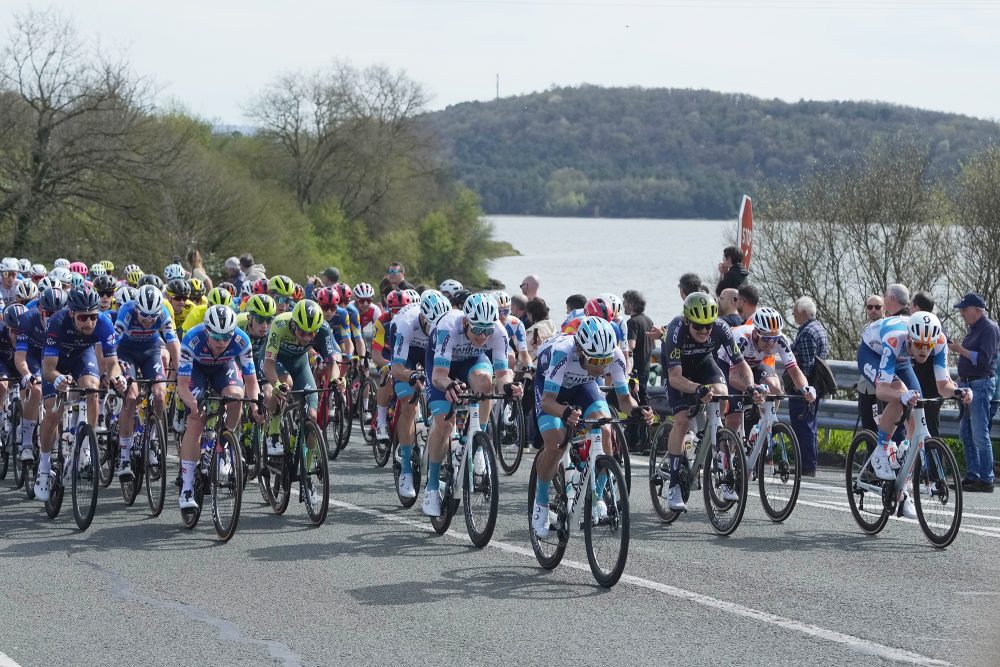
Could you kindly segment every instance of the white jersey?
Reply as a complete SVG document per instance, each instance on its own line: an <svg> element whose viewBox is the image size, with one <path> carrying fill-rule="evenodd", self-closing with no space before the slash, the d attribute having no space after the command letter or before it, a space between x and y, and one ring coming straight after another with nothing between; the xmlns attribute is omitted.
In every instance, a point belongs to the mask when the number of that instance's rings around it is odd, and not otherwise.
<svg viewBox="0 0 1000 667"><path fill-rule="evenodd" d="M391 326L394 330L394 344L392 358L392 363L404 365L412 349L426 350L429 338L429 332L425 333L421 325L420 308L410 307L418 304L409 304L392 318Z"/></svg>
<svg viewBox="0 0 1000 667"><path fill-rule="evenodd" d="M766 352L758 349L753 340L754 325L750 324L733 328L733 334L744 358L752 369L762 364L774 368L776 356L780 357L786 369L798 365L791 350L791 346L787 338L782 334L776 342L772 351Z"/></svg>
<svg viewBox="0 0 1000 667"><path fill-rule="evenodd" d="M441 318L433 332L433 367L438 368L450 368L452 362L463 361L476 358L487 352L491 354L494 370L508 370L507 352L509 345L509 340L505 327L497 321L494 325L494 330L481 347L472 344L465 332L465 317L462 311L452 310Z"/></svg>

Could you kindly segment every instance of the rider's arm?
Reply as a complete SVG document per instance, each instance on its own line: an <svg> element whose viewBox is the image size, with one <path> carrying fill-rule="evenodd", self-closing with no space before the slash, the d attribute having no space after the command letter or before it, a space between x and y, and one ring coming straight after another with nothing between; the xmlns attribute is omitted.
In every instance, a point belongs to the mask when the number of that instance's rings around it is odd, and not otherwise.
<svg viewBox="0 0 1000 667"><path fill-rule="evenodd" d="M16 369L22 377L30 375L26 359L26 351L16 350L14 356L14 364Z"/></svg>
<svg viewBox="0 0 1000 667"><path fill-rule="evenodd" d="M264 376L269 383L273 384L277 384L279 381L276 369L276 363L274 358L269 357L265 357L263 364L263 368Z"/></svg>
<svg viewBox="0 0 1000 667"><path fill-rule="evenodd" d="M741 391L745 391L753 385L753 373L749 365L746 360L741 358L738 362L732 365L729 372L729 378L734 387Z"/></svg>

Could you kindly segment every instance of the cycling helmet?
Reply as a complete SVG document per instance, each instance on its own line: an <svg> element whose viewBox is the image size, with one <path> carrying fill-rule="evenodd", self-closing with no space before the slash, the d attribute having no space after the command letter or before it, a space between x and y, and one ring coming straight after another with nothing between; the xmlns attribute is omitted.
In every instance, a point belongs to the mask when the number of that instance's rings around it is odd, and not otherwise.
<svg viewBox="0 0 1000 667"><path fill-rule="evenodd" d="M611 357L617 345L617 338L614 330L610 322L601 318L590 316L586 316L581 319L579 326L574 334L574 340L584 355L589 358L605 359Z"/></svg>
<svg viewBox="0 0 1000 667"><path fill-rule="evenodd" d="M169 281L164 288L168 296L177 297L188 297L191 293L191 285L189 281L183 278L180 278Z"/></svg>
<svg viewBox="0 0 1000 667"><path fill-rule="evenodd" d="M6 307L3 312L3 324L9 329L14 330L18 329L20 317L27 311L27 307L22 304L13 304Z"/></svg>
<svg viewBox="0 0 1000 667"><path fill-rule="evenodd" d="M61 288L54 287L45 289L40 298L38 305L40 309L50 313L58 311L65 307L67 303L67 293Z"/></svg>
<svg viewBox="0 0 1000 667"><path fill-rule="evenodd" d="M616 294L610 293L605 293L600 295L600 298L604 299L609 306L611 311L611 321L619 321L623 315L624 309L624 305L621 299Z"/></svg>
<svg viewBox="0 0 1000 667"><path fill-rule="evenodd" d="M68 268L70 272L82 275L86 275L88 272L88 266L84 263L80 261L75 261L70 264Z"/></svg>
<svg viewBox="0 0 1000 667"><path fill-rule="evenodd" d="M31 273L32 277L40 278L46 276L48 272L47 271L45 266L39 263L32 265L31 269Z"/></svg>
<svg viewBox="0 0 1000 667"><path fill-rule="evenodd" d="M168 282L172 280L185 277L185 272L183 266L177 263L173 263L166 266L163 272L163 279Z"/></svg>
<svg viewBox="0 0 1000 667"><path fill-rule="evenodd" d="M273 298L265 294L263 295L252 295L248 300L246 304L246 312L261 318L272 318L276 316L277 311L276 304Z"/></svg>
<svg viewBox="0 0 1000 667"><path fill-rule="evenodd" d="M73 287L69 292L67 298L67 305L71 311L78 312L88 312L98 310L99 304L99 298L97 293L92 287L84 285L85 286Z"/></svg>
<svg viewBox="0 0 1000 667"><path fill-rule="evenodd" d="M204 294L205 289L204 284L200 279L192 278L188 281L190 288L190 297L196 301L200 301Z"/></svg>
<svg viewBox="0 0 1000 667"><path fill-rule="evenodd" d="M718 317L718 306L716 298L704 292L693 292L686 297L683 306L683 316L690 322L698 324L711 324L715 322Z"/></svg>
<svg viewBox="0 0 1000 667"><path fill-rule="evenodd" d="M455 296L455 294L463 290L464 286L459 281L452 279L445 279L439 286L439 290L450 298Z"/></svg>
<svg viewBox="0 0 1000 667"><path fill-rule="evenodd" d="M421 294L414 289L407 289L403 290L404 294L408 297L408 303L418 303L421 298Z"/></svg>
<svg viewBox="0 0 1000 667"><path fill-rule="evenodd" d="M56 268L63 268L68 267L70 263L68 259L63 258L59 258L54 261L53 266Z"/></svg>
<svg viewBox="0 0 1000 667"><path fill-rule="evenodd" d="M212 305L207 308L204 318L204 324L206 329L210 334L221 335L231 335L235 330L237 326L236 321L236 315L230 307L218 305Z"/></svg>
<svg viewBox="0 0 1000 667"><path fill-rule="evenodd" d="M408 296L401 290L393 290L385 298L386 307L392 312L396 312L408 303Z"/></svg>
<svg viewBox="0 0 1000 667"><path fill-rule="evenodd" d="M353 291L355 299L364 300L372 300L375 294L373 286L367 283L359 283L354 287Z"/></svg>
<svg viewBox="0 0 1000 667"><path fill-rule="evenodd" d="M126 303L135 300L137 291L134 287L127 285L122 285L115 293L114 298L115 302L119 309Z"/></svg>
<svg viewBox="0 0 1000 667"><path fill-rule="evenodd" d="M17 259L12 257L7 257L0 260L0 272L20 272L20 267Z"/></svg>
<svg viewBox="0 0 1000 667"><path fill-rule="evenodd" d="M126 272L126 281L129 286L136 287L138 286L140 281L144 275L141 269L136 269L131 271Z"/></svg>
<svg viewBox="0 0 1000 667"><path fill-rule="evenodd" d="M236 297L236 288L233 282L225 281L216 286L228 292L231 296Z"/></svg>
<svg viewBox="0 0 1000 667"><path fill-rule="evenodd" d="M511 296L507 292L503 291L497 291L493 293L493 295L497 302L498 308L504 310L509 310L511 306Z"/></svg>
<svg viewBox="0 0 1000 667"><path fill-rule="evenodd" d="M94 288L100 292L113 292L117 286L117 282L111 275L103 274L96 277L93 282Z"/></svg>
<svg viewBox="0 0 1000 667"><path fill-rule="evenodd" d="M296 284L294 287L292 297L293 301L299 302L305 299L305 291L303 285Z"/></svg>
<svg viewBox="0 0 1000 667"><path fill-rule="evenodd" d="M209 305L219 305L231 307L232 301L232 295L228 291L221 287L215 287L207 294L207 301Z"/></svg>
<svg viewBox="0 0 1000 667"><path fill-rule="evenodd" d="M107 271L103 265L99 263L93 263L89 268L89 273L92 277L96 277L106 275Z"/></svg>
<svg viewBox="0 0 1000 667"><path fill-rule="evenodd" d="M138 271L142 275L142 270L137 264L132 263L125 265L124 272L126 275L133 272Z"/></svg>
<svg viewBox="0 0 1000 667"><path fill-rule="evenodd" d="M278 275L271 278L268 282L268 290L280 296L287 297L291 297L294 292L295 284L289 276L282 275Z"/></svg>
<svg viewBox="0 0 1000 667"><path fill-rule="evenodd" d="M146 284L139 289L135 298L136 304L136 308L140 315L147 317L154 317L163 312L163 299L161 291L154 286Z"/></svg>
<svg viewBox="0 0 1000 667"><path fill-rule="evenodd" d="M910 315L908 322L908 328L909 336L912 341L928 345L935 343L938 339L941 333L941 325L939 319L932 313L925 311L919 311Z"/></svg>
<svg viewBox="0 0 1000 667"><path fill-rule="evenodd" d="M163 280L156 274L144 274L140 280L137 287L141 287L147 285L151 285L155 287L159 290L162 290L164 286Z"/></svg>
<svg viewBox="0 0 1000 667"><path fill-rule="evenodd" d="M265 278L260 278L252 283L252 293L262 295L267 294L269 289L269 281Z"/></svg>
<svg viewBox="0 0 1000 667"><path fill-rule="evenodd" d="M56 267L48 274L51 278L63 284L68 283L71 275L73 275L64 267Z"/></svg>
<svg viewBox="0 0 1000 667"><path fill-rule="evenodd" d="M469 290L464 289L459 291L450 299L452 304L454 308L462 308L469 297L470 297L471 293Z"/></svg>
<svg viewBox="0 0 1000 667"><path fill-rule="evenodd" d="M432 325L436 324L438 320L451 310L451 305L449 301L442 293L437 290L428 289L421 295L420 304L420 311L422 316Z"/></svg>
<svg viewBox="0 0 1000 667"><path fill-rule="evenodd" d="M776 336L781 334L781 330L783 326L783 319L778 311L769 307L762 307L757 309L752 317L752 323L757 334L763 336Z"/></svg>
<svg viewBox="0 0 1000 667"><path fill-rule="evenodd" d="M322 311L320 307L316 302L307 299L297 303L291 313L291 321L302 331L308 333L313 333L319 330L324 322Z"/></svg>
<svg viewBox="0 0 1000 667"><path fill-rule="evenodd" d="M470 324L483 326L497 323L499 316L497 303L495 298L491 294L483 293L477 293L469 296L463 307L463 311Z"/></svg>
<svg viewBox="0 0 1000 667"><path fill-rule="evenodd" d="M603 296L592 298L585 303L584 312L586 316L598 317L610 322L613 318L613 308Z"/></svg>
<svg viewBox="0 0 1000 667"><path fill-rule="evenodd" d="M69 278L68 282L71 288L82 287L86 281L83 275L76 273L72 273Z"/></svg>
<svg viewBox="0 0 1000 667"><path fill-rule="evenodd" d="M103 260L99 262L105 269L106 273L111 274L115 271L115 265L111 261L107 260Z"/></svg>
<svg viewBox="0 0 1000 667"><path fill-rule="evenodd" d="M349 303L352 297L352 291L349 285L345 283L340 282L332 286L339 292L340 298L340 302L345 304Z"/></svg>
<svg viewBox="0 0 1000 667"><path fill-rule="evenodd" d="M253 284L249 281L244 281L241 286L240 293L241 298L250 296L254 294L253 289Z"/></svg>
<svg viewBox="0 0 1000 667"><path fill-rule="evenodd" d="M38 297L38 288L35 283L29 280L23 280L18 283L16 290L16 298L23 302L28 302Z"/></svg>
<svg viewBox="0 0 1000 667"><path fill-rule="evenodd" d="M59 280L55 279L50 276L45 276L39 281L38 286L39 290L43 292L46 289L54 287L57 288L61 288L62 284Z"/></svg>
<svg viewBox="0 0 1000 667"><path fill-rule="evenodd" d="M322 308L335 307L340 303L340 293L332 287L326 287L317 290L314 294L316 303Z"/></svg>
<svg viewBox="0 0 1000 667"><path fill-rule="evenodd" d="M30 273L32 268L32 264L30 260L26 258L21 258L18 263L20 272L26 275Z"/></svg>

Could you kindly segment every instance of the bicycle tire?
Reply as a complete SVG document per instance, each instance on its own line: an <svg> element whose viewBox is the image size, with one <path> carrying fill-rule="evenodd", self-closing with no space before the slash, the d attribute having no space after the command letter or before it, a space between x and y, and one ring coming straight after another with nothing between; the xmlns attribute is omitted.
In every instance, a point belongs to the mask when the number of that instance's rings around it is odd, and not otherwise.
<svg viewBox="0 0 1000 667"><path fill-rule="evenodd" d="M64 477L64 469L67 464L62 454L62 440L60 434L55 443L51 460L50 477L49 499L44 503L47 516L51 519L55 519L60 513L65 494ZM30 498L34 498L33 484Z"/></svg>
<svg viewBox="0 0 1000 667"><path fill-rule="evenodd" d="M353 423L347 407L346 393L338 390L331 391L335 396L335 413L338 417L337 426L337 445L338 453L348 447L353 427Z"/></svg>
<svg viewBox="0 0 1000 667"><path fill-rule="evenodd" d="M218 536L223 542L227 542L235 535L240 517L242 493L242 463L239 451L239 445L233 433L226 428L218 433L218 442L211 458L210 475L212 511L213 522Z"/></svg>
<svg viewBox="0 0 1000 667"><path fill-rule="evenodd" d="M772 427L769 451L762 447L756 466L758 489L762 507L769 519L777 523L785 521L794 510L800 490L801 480L801 454L797 437L789 425L781 422L775 422ZM787 489L787 499L782 506L778 502L778 489ZM768 470L767 461L769 454L772 459L771 471ZM776 460L780 454L782 460Z"/></svg>
<svg viewBox="0 0 1000 667"><path fill-rule="evenodd" d="M499 495L499 479L493 445L487 433L479 432L473 435L471 448L467 454L470 462L467 466L467 470L471 469L472 474L467 476L466 482L463 487L463 503L466 525L469 536L475 546L481 548L488 544L495 530L497 519ZM482 452L484 468L480 475L475 472L475 457L478 452ZM486 511L484 517L478 518L477 505L483 505ZM481 495L483 503L475 502Z"/></svg>
<svg viewBox="0 0 1000 667"><path fill-rule="evenodd" d="M416 502L419 492L421 480L421 451L419 446L415 445L411 452L411 467L413 479L413 488L418 491L412 498L405 498L399 494L399 478L402 473L401 460L398 450L398 443L394 433L392 441L392 454L394 481L397 497L402 507L407 508L411 508Z"/></svg>
<svg viewBox="0 0 1000 667"><path fill-rule="evenodd" d="M916 461L912 484L912 491L918 522L926 537L934 547L945 548L953 543L959 532L962 519L963 498L961 486L962 479L955 456L948 446L940 439L931 437L925 440L923 451ZM925 509L929 511L933 508L935 517L947 515L938 506L945 506L951 498L951 522L942 533L934 532L934 526L925 515ZM931 499L924 501L921 492L921 478L924 473L923 460L926 457L928 463L927 472L936 479L931 480L937 502L933 503Z"/></svg>
<svg viewBox="0 0 1000 667"><path fill-rule="evenodd" d="M119 455L119 420L115 418L114 406L118 405L120 413L120 404L116 396L112 394L106 401L104 413L105 433L98 438L98 447L100 458L100 486L107 489L116 478L114 474Z"/></svg>
<svg viewBox="0 0 1000 667"><path fill-rule="evenodd" d="M0 435L0 480L6 479L10 466L10 462L15 459L17 438L11 427L10 417L6 414L2 416L5 426L2 435Z"/></svg>
<svg viewBox="0 0 1000 667"><path fill-rule="evenodd" d="M611 588L618 582L623 573L627 561L630 533L629 496L623 472L615 459L604 454L596 457L594 475L596 480L600 474L608 474L602 498L607 506L608 518L595 527L592 514L594 499L592 490L586 489L584 508L584 539L589 564L596 581L603 587ZM617 543L617 552L605 560L598 553L597 538L601 537L600 533L606 533L609 539L601 541L610 544Z"/></svg>
<svg viewBox="0 0 1000 667"><path fill-rule="evenodd" d="M530 541L537 561L543 569L551 570L558 566L564 555L568 541L567 518L568 508L565 478L565 471L560 463L550 486L550 501L549 506L550 516L555 512L557 524L554 530L550 529L549 537L542 539L538 537L532 526L532 521L537 483L537 468L538 456L533 459L528 486L528 511L527 516Z"/></svg>
<svg viewBox="0 0 1000 667"><path fill-rule="evenodd" d="M729 471L719 467L717 457L710 452L703 470L703 493L706 510L710 523L718 535L725 536L731 535L738 527L744 515L747 503L748 479L745 455L741 439L729 428L721 427L716 431L716 449L725 449L730 465ZM737 500L725 500L715 492L724 484L731 486L737 494Z"/></svg>
<svg viewBox="0 0 1000 667"><path fill-rule="evenodd" d="M877 535L886 525L890 517L890 510L884 506L882 495L856 488L855 481L867 459L878 443L876 437L871 431L863 430L858 432L849 446L845 468L847 494L852 515L863 532L869 535ZM872 509L865 508L866 497L870 497L873 504ZM870 483L881 484L872 471Z"/></svg>
<svg viewBox="0 0 1000 667"><path fill-rule="evenodd" d="M631 464L626 437L623 429L620 423L611 423L612 441L612 450L626 481L626 487L630 495L632 486L631 477Z"/></svg>
<svg viewBox="0 0 1000 667"><path fill-rule="evenodd" d="M499 408L490 415L490 430L495 447L497 462L506 476L513 475L518 469L522 459L526 441L526 426L522 407L520 399L505 398L498 404ZM511 419L506 418L509 409Z"/></svg>
<svg viewBox="0 0 1000 667"><path fill-rule="evenodd" d="M312 497L308 494L302 499L311 522L315 526L323 525L328 515L330 496L330 480L328 463L327 444L322 431L316 422L311 419L307 419L304 425L304 437L308 447L299 446L299 479L303 480L302 489L315 488L320 485L318 508L313 506ZM308 460L309 454L307 450L313 451L313 462L311 466Z"/></svg>
<svg viewBox="0 0 1000 667"><path fill-rule="evenodd" d="M398 437L395 429L390 426L390 437L389 442L384 444L376 437L372 439L371 443L373 454L377 467L381 468L386 466L389 461L392 457L393 447L393 442L397 441ZM398 407L398 399L396 404Z"/></svg>
<svg viewBox="0 0 1000 667"><path fill-rule="evenodd" d="M282 428L281 437L284 448L283 454L279 456L266 456L265 461L258 478L262 491L275 514L282 515L287 509L290 499L290 438L288 428ZM266 445L262 444L262 449L266 454Z"/></svg>
<svg viewBox="0 0 1000 667"><path fill-rule="evenodd" d="M192 530L199 522L203 507L206 482L201 467L200 457L196 467L193 485L193 497L197 504L195 509L181 510L182 520L185 527Z"/></svg>
<svg viewBox="0 0 1000 667"><path fill-rule="evenodd" d="M671 422L664 421L659 426L653 436L650 445L648 477L650 496L654 510L661 521L666 524L672 524L682 513L670 509L664 496L666 490L669 486L668 450L667 445L670 433L673 427ZM685 484L689 496L690 492L690 470L683 466L681 472L682 478L680 483Z"/></svg>
<svg viewBox="0 0 1000 667"><path fill-rule="evenodd" d="M14 401L11 406L11 413L9 421L11 434L12 434L11 451L14 483L16 489L21 489L24 483L24 467L21 463L19 442L20 438L21 416L22 407L20 401Z"/></svg>
<svg viewBox="0 0 1000 667"><path fill-rule="evenodd" d="M450 453L446 453L445 458L440 467L439 484L444 491L441 495L441 514L437 517L431 517L431 523L436 533L443 535L448 529L456 512L458 501L454 499L454 489L452 485L453 473L453 467ZM425 493L430 492L425 489Z"/></svg>
<svg viewBox="0 0 1000 667"><path fill-rule="evenodd" d="M128 479L123 479L119 478L122 496L126 506L131 506L136 499L141 489L142 481L142 476L144 473L141 462L141 456L135 456L131 450L128 454L132 467L132 476ZM144 447L146 435L144 433L141 440L138 444L140 449ZM137 443L133 440L133 449ZM102 461L102 476L103 474L103 459Z"/></svg>
<svg viewBox="0 0 1000 667"><path fill-rule="evenodd" d="M375 422L377 411L377 385L375 380L369 376L364 378L358 407L360 424L363 438L368 446L374 446L375 440Z"/></svg>
<svg viewBox="0 0 1000 667"><path fill-rule="evenodd" d="M156 517L160 515L164 507L167 487L167 450L166 431L163 419L154 417L147 422L142 456L147 499L149 504L151 516ZM150 460L155 455L156 463L151 465Z"/></svg>
<svg viewBox="0 0 1000 667"><path fill-rule="evenodd" d="M73 505L74 517L78 526L81 531L86 530L91 524L95 516L98 497L100 475L94 462L99 462L96 434L88 423L80 423L78 429L74 453L72 479ZM90 466L82 466L82 453L83 447L88 447L90 452Z"/></svg>

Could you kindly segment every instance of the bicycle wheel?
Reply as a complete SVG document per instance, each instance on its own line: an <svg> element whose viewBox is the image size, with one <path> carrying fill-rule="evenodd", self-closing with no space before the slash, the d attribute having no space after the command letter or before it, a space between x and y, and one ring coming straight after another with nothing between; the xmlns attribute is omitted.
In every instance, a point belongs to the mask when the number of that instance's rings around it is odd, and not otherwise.
<svg viewBox="0 0 1000 667"><path fill-rule="evenodd" d="M618 463L625 480L627 489L630 495L631 489L631 463L625 433L620 423L611 423L612 445L615 459Z"/></svg>
<svg viewBox="0 0 1000 667"><path fill-rule="evenodd" d="M800 451L797 438L788 424L777 422L773 424L769 443L765 443L759 455L756 468L759 494L764 511L773 522L781 522L787 519L794 509L800 489L801 480Z"/></svg>
<svg viewBox="0 0 1000 667"><path fill-rule="evenodd" d="M119 455L119 422L118 415L120 411L120 402L115 394L110 394L107 398L104 405L104 432L98 436L98 446L100 458L99 465L99 482L101 487L108 488L116 478L114 474ZM126 504L132 504L126 498Z"/></svg>
<svg viewBox="0 0 1000 667"><path fill-rule="evenodd" d="M748 484L745 456L741 440L734 432L727 428L721 427L716 434L716 446L709 456L703 472L703 492L706 509L712 527L720 535L731 535L739 525L746 509ZM727 491L735 494L735 499L725 497Z"/></svg>
<svg viewBox="0 0 1000 667"><path fill-rule="evenodd" d="M351 418L347 404L346 393L334 389L331 393L335 395L335 414L337 418L337 444L338 452L346 448L349 444L351 435L353 428L353 422Z"/></svg>
<svg viewBox="0 0 1000 667"><path fill-rule="evenodd" d="M391 458L393 449L393 442L398 439L395 424L390 423L390 439L388 443L379 442L378 438L373 438L371 442L374 458L377 466L381 468L385 466ZM396 401L396 407L398 407L398 398ZM394 410L391 406L390 410Z"/></svg>
<svg viewBox="0 0 1000 667"><path fill-rule="evenodd" d="M440 468L439 483L439 493L441 497L441 515L437 517L431 517L431 522L434 529L438 534L444 534L448 530L457 509L458 500L454 499L454 489L452 485L453 473L453 466L451 462L452 454L448 453Z"/></svg>
<svg viewBox="0 0 1000 667"><path fill-rule="evenodd" d="M962 478L955 456L947 445L938 438L928 438L925 442L923 451L915 463L912 491L918 521L926 537L935 547L942 548L949 546L957 536L961 524L963 499L961 486ZM931 495L922 495L924 484L927 484Z"/></svg>
<svg viewBox="0 0 1000 667"><path fill-rule="evenodd" d="M377 385L375 381L372 377L365 377L362 383L358 408L359 420L363 438L368 445L374 445L375 441L375 422L377 414Z"/></svg>
<svg viewBox="0 0 1000 667"><path fill-rule="evenodd" d="M855 520L864 533L874 535L880 532L889 521L890 511L884 505L881 493L868 490L859 486L857 482L862 481L882 488L882 481L877 478L870 465L861 472L875 448L877 443L876 435L866 429L858 433L851 442L847 455L846 472L846 480L847 492L850 508Z"/></svg>
<svg viewBox="0 0 1000 667"><path fill-rule="evenodd" d="M394 434L392 445L393 472L395 487L398 499L402 507L409 508L413 506L416 502L418 494L411 498L405 498L399 494L399 479L402 472L402 461L397 441ZM415 445L411 452L410 461L413 479L413 488L417 490L421 489L421 449L419 445Z"/></svg>
<svg viewBox="0 0 1000 667"><path fill-rule="evenodd" d="M219 434L212 460L210 472L213 520L218 537L223 541L228 541L236 532L240 514L242 494L242 464L239 452L239 446L233 433L227 429L223 429Z"/></svg>
<svg viewBox="0 0 1000 667"><path fill-rule="evenodd" d="M596 457L594 474L598 484L598 497L595 502L594 493L589 489L585 489L583 530L588 561L594 578L602 587L609 588L615 585L623 573L627 559L630 535L629 498L624 476L619 465L612 457L603 454ZM604 501L608 516L594 517L594 507L597 501ZM602 491L600 487L602 480L606 480Z"/></svg>
<svg viewBox="0 0 1000 667"><path fill-rule="evenodd" d="M513 475L520 465L526 440L526 426L522 407L519 399L509 399L505 398L498 404L498 408L494 410L490 416L490 432L494 443L497 462L507 477Z"/></svg>
<svg viewBox="0 0 1000 667"><path fill-rule="evenodd" d="M466 480L463 489L463 502L465 518L468 533L474 545L481 548L488 544L495 529L498 511L499 481L496 460L490 438L485 432L478 432L473 435L467 468Z"/></svg>
<svg viewBox="0 0 1000 667"><path fill-rule="evenodd" d="M147 421L142 456L147 495L151 516L156 517L162 512L165 502L167 483L167 476L166 433L163 420L155 417Z"/></svg>
<svg viewBox="0 0 1000 667"><path fill-rule="evenodd" d="M681 514L668 508L666 497L670 480L668 451L667 446L669 435L672 429L672 423L664 421L659 425L650 442L649 466L649 490L653 507L660 520L667 524L673 523ZM683 497L686 502L690 494L691 482L690 470L683 465L680 474L680 481L682 488Z"/></svg>
<svg viewBox="0 0 1000 667"><path fill-rule="evenodd" d="M349 418L353 419L359 417L359 408L361 392L364 377L361 370L358 366L352 367L347 376L347 387L346 404Z"/></svg>
<svg viewBox="0 0 1000 667"><path fill-rule="evenodd" d="M53 453L51 461L50 483L49 498L45 503L46 514L50 519L54 519L59 515L64 497L64 482L65 476L64 472L67 462L61 454ZM61 438L56 442L56 446L61 448ZM33 487L31 498L34 498Z"/></svg>
<svg viewBox="0 0 1000 667"><path fill-rule="evenodd" d="M199 521L204 502L205 488L207 483L202 468L202 463L200 460L196 468L193 486L193 496L197 504L197 508L190 510L182 510L182 520L184 525L189 529L193 529Z"/></svg>
<svg viewBox="0 0 1000 667"><path fill-rule="evenodd" d="M144 446L145 436L145 432L140 436L137 430L133 444L133 451L128 452L131 462L133 474L130 478L119 479L123 500L127 506L131 506L134 502L141 488L144 471L141 459L141 451ZM102 476L103 474L103 460L102 462Z"/></svg>
<svg viewBox="0 0 1000 667"><path fill-rule="evenodd" d="M328 410L332 413L329 418L325 431L328 443L329 443L328 453L330 460L335 460L339 454L341 447L341 435L344 430L344 423L345 417L344 412L343 395L337 391L329 391Z"/></svg>
<svg viewBox="0 0 1000 667"><path fill-rule="evenodd" d="M21 419L21 413L22 409L20 401L16 401L11 405L10 426L10 430L13 435L12 441L13 473L15 488L21 489L24 484L26 467L20 460L20 448L18 445L20 437Z"/></svg>
<svg viewBox="0 0 1000 667"><path fill-rule="evenodd" d="M528 529L531 543L536 559L543 568L549 570L553 569L562 561L568 540L567 522L568 518L568 505L566 493L565 471L560 463L550 486L549 518L551 527L549 536L544 539L538 537L531 525L534 508L537 483L537 464L538 458L536 455L531 468L528 486Z"/></svg>
<svg viewBox="0 0 1000 667"><path fill-rule="evenodd" d="M11 461L16 459L17 449L16 442L17 438L11 428L11 424L9 419L9 415L3 413L0 417L3 421L3 431L0 435L0 480L6 479Z"/></svg>
<svg viewBox="0 0 1000 667"><path fill-rule="evenodd" d="M90 525L95 515L99 488L100 474L97 469L99 458L96 435L88 423L81 423L78 428L73 460L72 488L74 517L80 530L86 530Z"/></svg>
<svg viewBox="0 0 1000 667"><path fill-rule="evenodd" d="M288 431L283 428L281 437L284 447L284 453L279 456L266 456L258 478L258 482L262 493L274 512L279 515L283 514L287 509L290 499L290 475L289 454L290 449ZM267 451L262 443L262 452Z"/></svg>
<svg viewBox="0 0 1000 667"><path fill-rule="evenodd" d="M317 424L309 418L304 424L304 441L298 443L300 465L299 474L303 489L302 498L308 515L313 525L320 526L325 522L328 513L330 496L330 481L325 439Z"/></svg>

